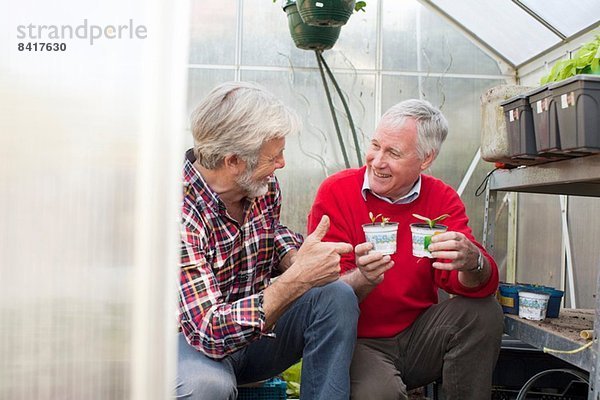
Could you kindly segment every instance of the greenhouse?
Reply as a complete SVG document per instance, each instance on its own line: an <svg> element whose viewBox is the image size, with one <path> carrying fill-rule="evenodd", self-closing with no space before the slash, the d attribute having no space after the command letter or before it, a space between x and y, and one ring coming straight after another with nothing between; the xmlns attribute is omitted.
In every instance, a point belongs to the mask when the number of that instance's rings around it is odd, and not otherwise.
<svg viewBox="0 0 600 400"><path fill-rule="evenodd" d="M600 1L518 0L302 0L77 1L7 2L0 16L1 168L0 177L0 399L120 399L217 398L204 381L184 396L192 372L204 378L218 376L204 364L182 364L182 346L188 346L189 355L232 369L231 399L309 399L334 398L377 399L392 392L397 399L600 399L600 301ZM372 361L361 348L376 340L401 339L444 304L455 304L449 320L482 314L477 322L502 340L482 335L477 345L443 339L443 360L421 355L439 350L430 342L405 339L389 370ZM258 343L280 343L304 299L316 302L297 319L304 324L322 317L323 298L334 285L356 303L354 320L338 317L310 325L293 351L254 346ZM323 331L344 322L349 351L335 355ZM443 139L423 139L426 128L410 106L436 116ZM392 226L391 250L378 250L376 241L389 241L379 231L373 236L360 225ZM450 366L473 365L474 372L453 388ZM456 311L463 300L472 308L475 301L498 309L493 327L488 311ZM445 226L416 243L410 224ZM246 347L262 356L247 372ZM414 141L393 136L410 129ZM351 191L348 176L358 177L357 190ZM310 337L324 340L312 353ZM320 233L323 214L328 226Z"/></svg>

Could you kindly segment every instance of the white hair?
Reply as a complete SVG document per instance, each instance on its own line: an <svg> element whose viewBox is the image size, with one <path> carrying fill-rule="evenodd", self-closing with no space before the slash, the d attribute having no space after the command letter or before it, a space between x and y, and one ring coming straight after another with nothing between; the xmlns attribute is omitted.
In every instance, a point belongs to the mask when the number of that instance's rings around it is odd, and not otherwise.
<svg viewBox="0 0 600 400"><path fill-rule="evenodd" d="M447 137L448 129L448 122L440 110L432 106L428 101L415 99L409 99L401 102L393 106L385 112L379 123L387 126L399 128L403 126L407 119L414 119L417 126L417 152L423 160L428 154L432 154L435 158L439 153L442 144Z"/></svg>
<svg viewBox="0 0 600 400"><path fill-rule="evenodd" d="M260 148L267 141L278 138L282 138L291 133L296 133L300 130L301 124L297 114L274 95L258 84L247 82L226 82L213 89L196 108L192 114L192 130L194 141L194 152L199 164L208 169L215 169L221 166L225 155L236 154L248 163L249 170L257 165Z"/></svg>

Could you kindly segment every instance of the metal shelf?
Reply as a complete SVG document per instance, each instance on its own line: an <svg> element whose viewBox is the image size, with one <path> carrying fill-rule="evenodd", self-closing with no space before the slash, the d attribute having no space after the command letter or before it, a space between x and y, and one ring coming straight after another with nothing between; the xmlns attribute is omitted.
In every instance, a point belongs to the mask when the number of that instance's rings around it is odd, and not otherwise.
<svg viewBox="0 0 600 400"><path fill-rule="evenodd" d="M541 349L545 347L556 350L566 351L578 349L589 342L579 337L581 330L593 330L594 318L594 309L562 309L559 318L548 318L543 321L531 321L520 318L516 315L505 314L505 332L509 335L533 346ZM581 351L572 354L548 353L587 371L592 371L592 349L589 347Z"/></svg>
<svg viewBox="0 0 600 400"><path fill-rule="evenodd" d="M600 197L600 153L588 156L556 161L508 170L496 170L490 177L486 193L484 221L483 244L493 256L495 252L494 235L498 192L503 191ZM600 342L597 336L600 331L600 296L597 296L595 310L561 310L562 316L557 319L548 319L542 322L525 320L513 315L505 315L505 332L511 336L540 349L545 347L557 350L573 350L585 345L586 341L577 337L579 331L586 329L594 329L594 342L592 346L573 354L549 353L591 373L588 400L600 400ZM596 285L597 293L600 293L600 274ZM574 320L580 323L585 320L584 326L575 324ZM585 318L581 318L580 312L585 313ZM575 315L582 320L574 319ZM573 331L568 332L570 326Z"/></svg>
<svg viewBox="0 0 600 400"><path fill-rule="evenodd" d="M510 170L497 170L490 176L489 189L493 191L508 191L553 194L563 194L596 197L600 196L600 154L550 162L531 166L521 167Z"/></svg>

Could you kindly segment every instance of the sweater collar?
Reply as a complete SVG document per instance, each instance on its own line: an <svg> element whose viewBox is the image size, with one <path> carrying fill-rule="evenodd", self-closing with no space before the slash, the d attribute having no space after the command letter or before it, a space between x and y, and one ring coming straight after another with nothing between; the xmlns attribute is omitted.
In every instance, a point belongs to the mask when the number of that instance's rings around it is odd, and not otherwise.
<svg viewBox="0 0 600 400"><path fill-rule="evenodd" d="M409 192L405 195L397 199L393 200L383 196L381 196L371 191L369 182L368 177L368 169L365 169L362 188L361 190L363 199L366 201L367 192L369 192L374 196L388 203L393 204L407 204L412 202L416 200L420 194L421 186L421 176L419 175L418 179Z"/></svg>

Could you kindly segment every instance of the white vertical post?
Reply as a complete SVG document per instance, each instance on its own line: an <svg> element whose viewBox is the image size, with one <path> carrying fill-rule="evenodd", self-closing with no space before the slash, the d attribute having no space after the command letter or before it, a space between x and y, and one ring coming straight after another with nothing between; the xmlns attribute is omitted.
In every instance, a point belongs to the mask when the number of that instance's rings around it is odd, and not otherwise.
<svg viewBox="0 0 600 400"><path fill-rule="evenodd" d="M564 195L560 195L562 229L563 257L566 263L564 263L567 276L568 287L570 303L570 308L576 308L575 286L573 268L571 248L569 227L568 222L568 196ZM564 276L564 271L562 275Z"/></svg>
<svg viewBox="0 0 600 400"><path fill-rule="evenodd" d="M153 0L146 4L151 14L148 25L154 39L147 43L144 54L144 71L142 93L140 151L138 160L136 234L136 257L134 271L134 305L133 309L134 327L132 334L132 400L166 399L173 397L175 382L176 348L176 292L178 255L179 209L181 189L181 167L184 154L183 139L186 124L184 114L185 110L187 71L189 5L188 1L164 2Z"/></svg>

